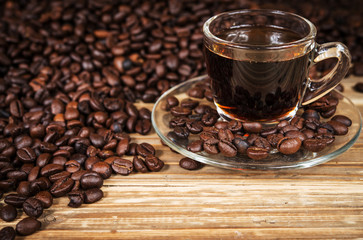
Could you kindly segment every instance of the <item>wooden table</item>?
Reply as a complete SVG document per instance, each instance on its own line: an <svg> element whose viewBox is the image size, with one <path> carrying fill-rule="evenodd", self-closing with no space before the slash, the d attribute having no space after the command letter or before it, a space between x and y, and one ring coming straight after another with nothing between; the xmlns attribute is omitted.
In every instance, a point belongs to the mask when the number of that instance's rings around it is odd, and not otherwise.
<svg viewBox="0 0 363 240"><path fill-rule="evenodd" d="M276 239L317 238L321 239L344 238L348 239L363 238L363 137L361 136L352 148L340 156L324 164L307 169L272 172L238 172L207 166L197 171L188 171L177 166L181 155L171 152L168 147L162 146L155 132L147 136L132 135L132 139L138 143L145 142L153 144L157 149L157 154L166 164L161 172L144 174L134 173L128 176L113 176L105 182L103 189L105 197L97 203L83 206L77 209L67 207L68 198L55 199L55 204L40 217L43 225L41 230L25 239L232 239ZM352 77L344 80L345 94L363 111L363 94L352 91L352 86L360 79ZM7 225L15 226L17 221ZM21 219L26 215L22 212ZM147 105L151 110L152 104ZM0 225L6 225L2 221Z"/></svg>

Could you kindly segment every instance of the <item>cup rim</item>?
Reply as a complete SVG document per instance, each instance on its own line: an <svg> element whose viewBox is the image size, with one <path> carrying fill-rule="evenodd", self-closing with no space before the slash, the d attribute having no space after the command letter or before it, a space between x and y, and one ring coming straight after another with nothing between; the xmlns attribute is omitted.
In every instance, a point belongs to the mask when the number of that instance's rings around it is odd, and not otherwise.
<svg viewBox="0 0 363 240"><path fill-rule="evenodd" d="M213 16L206 21L203 26L203 32L204 36L213 41L214 43L221 44L236 48L239 48L246 49L244 48L260 50L271 49L282 49L291 47L295 47L304 43L315 39L317 32L315 25L307 19L299 15L289 12L282 11L278 10L264 9L245 9L243 10L236 10L224 12ZM302 38L298 40L286 43L277 44L271 45L254 45L246 43L236 43L225 40L218 37L212 34L209 28L211 23L216 19L223 16L241 14L245 14L247 13L267 13L277 15L289 15L295 17L304 21L308 25L310 30L308 34Z"/></svg>

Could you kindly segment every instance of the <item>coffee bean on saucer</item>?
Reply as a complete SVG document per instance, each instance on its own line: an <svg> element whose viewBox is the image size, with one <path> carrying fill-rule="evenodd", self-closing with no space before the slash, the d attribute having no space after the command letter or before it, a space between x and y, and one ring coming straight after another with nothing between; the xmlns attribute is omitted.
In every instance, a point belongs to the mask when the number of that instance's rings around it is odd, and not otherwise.
<svg viewBox="0 0 363 240"><path fill-rule="evenodd" d="M319 152L323 150L327 145L326 141L319 139L311 138L303 141L303 145L306 150L313 152Z"/></svg>
<svg viewBox="0 0 363 240"><path fill-rule="evenodd" d="M351 118L350 120L347 116L341 115L335 115L331 120L339 122L347 126L348 127L350 127L352 124Z"/></svg>
<svg viewBox="0 0 363 240"><path fill-rule="evenodd" d="M268 157L269 153L270 152L266 149L258 147L250 147L247 149L247 153L248 157L254 160L262 160Z"/></svg>
<svg viewBox="0 0 363 240"><path fill-rule="evenodd" d="M301 138L294 138L284 137L278 142L277 146L277 150L282 153L286 155L294 154L295 153L299 150L302 143L303 142L299 139Z"/></svg>

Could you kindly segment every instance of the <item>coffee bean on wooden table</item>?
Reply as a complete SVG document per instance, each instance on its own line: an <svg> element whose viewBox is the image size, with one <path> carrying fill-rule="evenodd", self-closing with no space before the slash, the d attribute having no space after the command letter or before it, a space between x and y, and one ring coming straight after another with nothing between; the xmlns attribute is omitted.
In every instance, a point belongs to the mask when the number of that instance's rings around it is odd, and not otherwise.
<svg viewBox="0 0 363 240"><path fill-rule="evenodd" d="M203 165L203 164L190 158L184 157L186 158L182 158L179 162L179 166L187 170L196 170L200 169Z"/></svg>
<svg viewBox="0 0 363 240"><path fill-rule="evenodd" d="M141 156L143 157L147 157L145 156L152 154L150 155L155 155L155 149L151 144L147 143L144 142L144 143L139 144L136 148L136 153Z"/></svg>
<svg viewBox="0 0 363 240"><path fill-rule="evenodd" d="M26 201L27 197L19 195L20 194L9 194L4 198L4 202L17 208L21 208L22 207L24 202Z"/></svg>
<svg viewBox="0 0 363 240"><path fill-rule="evenodd" d="M26 214L31 217L38 218L43 212L43 206L41 201L33 197L29 197L23 204L23 209Z"/></svg>
<svg viewBox="0 0 363 240"><path fill-rule="evenodd" d="M119 158L118 158L112 162L111 166L114 172L119 174L121 175L125 175L125 176L130 174L133 170L134 165L133 164L131 161L125 159Z"/></svg>
<svg viewBox="0 0 363 240"><path fill-rule="evenodd" d="M11 205L6 205L2 207L0 211L0 218L3 220L7 222L10 222L14 220L17 216L17 211L15 207Z"/></svg>
<svg viewBox="0 0 363 240"><path fill-rule="evenodd" d="M94 172L87 172L82 176L80 180L81 186L83 189L98 188L102 187L103 183L103 179L98 173Z"/></svg>
<svg viewBox="0 0 363 240"><path fill-rule="evenodd" d="M157 157L152 155L147 155L145 158L145 163L148 169L153 172L157 172L161 170L163 168L164 164L164 162Z"/></svg>
<svg viewBox="0 0 363 240"><path fill-rule="evenodd" d="M40 201L43 207L43 208L47 208L51 207L51 206L53 203L53 197L50 193L49 191L42 191L38 193L33 197Z"/></svg>
<svg viewBox="0 0 363 240"><path fill-rule="evenodd" d="M85 190L84 195L84 203L88 203L87 204L96 202L100 200L104 195L102 190L98 188L93 188Z"/></svg>
<svg viewBox="0 0 363 240"><path fill-rule="evenodd" d="M9 227L3 227L0 231L0 240L14 240L16 236L16 233L13 227L7 226Z"/></svg>
<svg viewBox="0 0 363 240"><path fill-rule="evenodd" d="M36 219L32 217L26 217L16 224L16 232L20 235L25 236L30 235L34 233L39 230L41 226L41 222Z"/></svg>
<svg viewBox="0 0 363 240"><path fill-rule="evenodd" d="M140 158L136 156L134 156L133 161L133 165L135 170L139 172L144 173L148 172L148 170L146 166L144 161Z"/></svg>
<svg viewBox="0 0 363 240"><path fill-rule="evenodd" d="M79 190L75 191L72 191L68 193L68 197L70 201L68 205L69 207L76 208L80 207L84 202L84 192Z"/></svg>

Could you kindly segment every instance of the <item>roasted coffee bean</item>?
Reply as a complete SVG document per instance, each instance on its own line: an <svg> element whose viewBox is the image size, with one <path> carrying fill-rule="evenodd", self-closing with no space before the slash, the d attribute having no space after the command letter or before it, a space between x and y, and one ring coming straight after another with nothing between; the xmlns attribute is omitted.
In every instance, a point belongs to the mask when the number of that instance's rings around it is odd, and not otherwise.
<svg viewBox="0 0 363 240"><path fill-rule="evenodd" d="M36 166L33 168L32 169L28 175L27 181L28 180L30 182L36 179L38 176L40 172L40 167L38 166Z"/></svg>
<svg viewBox="0 0 363 240"><path fill-rule="evenodd" d="M67 172L72 173L79 171L81 167L81 164L75 160L70 160L65 163L65 168Z"/></svg>
<svg viewBox="0 0 363 240"><path fill-rule="evenodd" d="M148 172L148 170L146 166L144 161L140 158L136 156L134 156L133 161L133 165L135 170L139 172L144 173Z"/></svg>
<svg viewBox="0 0 363 240"><path fill-rule="evenodd" d="M70 201L68 204L69 207L76 208L80 207L84 202L84 192L79 190L75 191L72 191L68 193L68 197Z"/></svg>
<svg viewBox="0 0 363 240"><path fill-rule="evenodd" d="M141 156L144 157L148 156L149 155L155 155L155 150L153 146L147 143L143 143L139 144L136 148L136 153Z"/></svg>
<svg viewBox="0 0 363 240"><path fill-rule="evenodd" d="M37 199L33 197L29 197L23 204L23 209L26 214L31 217L37 218L41 216L43 212L43 206L41 202Z"/></svg>
<svg viewBox="0 0 363 240"><path fill-rule="evenodd" d="M196 108L199 104L199 102L188 98L184 99L183 99L180 104L181 107L186 108L192 109Z"/></svg>
<svg viewBox="0 0 363 240"><path fill-rule="evenodd" d="M319 152L323 150L327 145L327 142L321 139L310 138L303 141L303 145L306 150L313 152Z"/></svg>
<svg viewBox="0 0 363 240"><path fill-rule="evenodd" d="M335 140L335 138L333 134L329 133L319 133L315 135L316 140L317 139L320 139L325 141L327 145L332 144Z"/></svg>
<svg viewBox="0 0 363 240"><path fill-rule="evenodd" d="M36 164L38 166L41 168L48 164L52 156L51 154L47 153L43 153L41 154L37 157Z"/></svg>
<svg viewBox="0 0 363 240"><path fill-rule="evenodd" d="M45 177L41 177L35 180L30 183L30 191L32 195L34 195L40 191L48 189L51 185L51 183L48 178Z"/></svg>
<svg viewBox="0 0 363 240"><path fill-rule="evenodd" d="M207 113L203 115L202 119L202 123L206 126L212 126L217 122L218 118L215 114Z"/></svg>
<svg viewBox="0 0 363 240"><path fill-rule="evenodd" d="M103 191L98 188L90 188L92 189L87 189L84 193L84 202L87 203L87 204L96 202L102 199L103 195Z"/></svg>
<svg viewBox="0 0 363 240"><path fill-rule="evenodd" d="M148 134L151 130L151 124L150 120L144 119L140 120L139 119L136 123L135 128L135 132L140 133L138 134L144 135Z"/></svg>
<svg viewBox="0 0 363 240"><path fill-rule="evenodd" d="M296 130L294 130L287 132L285 135L285 137L294 138L298 138L302 141L304 141L307 137L304 133Z"/></svg>
<svg viewBox="0 0 363 240"><path fill-rule="evenodd" d="M74 183L74 180L71 178L62 178L64 179L60 179L53 183L53 184L50 189L50 193L55 197L59 197L64 196L69 192L70 192L73 187Z"/></svg>
<svg viewBox="0 0 363 240"><path fill-rule="evenodd" d="M6 192L11 190L15 188L16 182L16 180L14 179L6 179L8 180L4 180L0 181L0 191L2 191Z"/></svg>
<svg viewBox="0 0 363 240"><path fill-rule="evenodd" d="M30 235L34 233L39 230L41 226L41 222L32 217L28 217L23 219L16 225L16 232L20 235L25 236Z"/></svg>
<svg viewBox="0 0 363 240"><path fill-rule="evenodd" d="M17 212L16 208L12 205L6 205L2 207L0 211L0 218L5 221L8 222L14 221L17 216Z"/></svg>
<svg viewBox="0 0 363 240"><path fill-rule="evenodd" d="M0 231L0 240L14 240L16 236L16 233L13 227L9 227L9 226L7 227L3 227Z"/></svg>
<svg viewBox="0 0 363 240"><path fill-rule="evenodd" d="M25 163L30 163L34 162L37 157L34 151L34 150L29 147L24 147L26 148L22 148L18 150L17 151L17 155L20 160Z"/></svg>
<svg viewBox="0 0 363 240"><path fill-rule="evenodd" d="M185 126L188 119L185 117L176 117L172 119L171 119L169 123L169 127L172 128L179 126L179 127L183 127Z"/></svg>
<svg viewBox="0 0 363 240"><path fill-rule="evenodd" d="M249 144L244 140L240 138L234 138L232 142L236 148L238 153L243 154L245 154L247 151L248 146L249 148Z"/></svg>
<svg viewBox="0 0 363 240"><path fill-rule="evenodd" d="M332 108L327 111L321 111L320 114L323 118L328 118L332 117L335 113L336 112L336 108L334 108L336 107Z"/></svg>
<svg viewBox="0 0 363 240"><path fill-rule="evenodd" d="M93 146L95 146L97 148L102 148L105 144L104 138L100 135L95 133L90 133L90 134L89 138Z"/></svg>
<svg viewBox="0 0 363 240"><path fill-rule="evenodd" d="M303 129L302 132L307 138L313 138L315 136L315 132L313 130L309 129Z"/></svg>
<svg viewBox="0 0 363 240"><path fill-rule="evenodd" d="M179 162L179 166L187 170L197 170L199 169L204 165L202 164L201 163L190 158L184 157L186 158L182 158Z"/></svg>
<svg viewBox="0 0 363 240"><path fill-rule="evenodd" d="M268 141L264 138L260 137L257 137L253 143L254 146L266 149L269 151L271 150L271 146Z"/></svg>
<svg viewBox="0 0 363 240"><path fill-rule="evenodd" d="M194 88L190 88L187 92L188 96L201 99L204 98L204 94L205 90L203 88L197 87L192 87Z"/></svg>
<svg viewBox="0 0 363 240"><path fill-rule="evenodd" d="M17 188L16 191L19 195L28 197L29 196L31 195L30 182L28 181L23 181L19 183Z"/></svg>
<svg viewBox="0 0 363 240"><path fill-rule="evenodd" d="M229 130L227 129L221 129L220 131L219 129L218 136L219 140L224 141L232 142L234 138L234 134Z"/></svg>
<svg viewBox="0 0 363 240"><path fill-rule="evenodd" d="M22 207L24 202L26 201L27 197L19 195L20 194L7 194L9 195L5 196L4 201L5 203L13 206L17 208L21 208Z"/></svg>
<svg viewBox="0 0 363 240"><path fill-rule="evenodd" d="M333 128L335 136L336 135L346 135L348 132L348 128L345 124L338 121L333 120L329 120L331 121L328 121L328 124Z"/></svg>
<svg viewBox="0 0 363 240"><path fill-rule="evenodd" d="M194 152L199 152L203 151L203 140L197 140L192 142L191 142L188 144L186 149L189 151Z"/></svg>
<svg viewBox="0 0 363 240"><path fill-rule="evenodd" d="M203 131L203 126L201 122L200 121L196 121L190 120L192 121L187 121L186 123L186 127L188 131L194 134L197 134Z"/></svg>
<svg viewBox="0 0 363 240"><path fill-rule="evenodd" d="M250 147L247 149L247 153L248 157L254 160L261 160L267 158L269 154L269 151L266 149L258 147Z"/></svg>
<svg viewBox="0 0 363 240"><path fill-rule="evenodd" d="M115 160L114 160L111 166L114 172L119 174L121 175L125 175L125 176L130 174L133 170L133 163L130 161L125 159L119 158Z"/></svg>
<svg viewBox="0 0 363 240"><path fill-rule="evenodd" d="M89 170L84 170L82 169L72 174L71 177L74 181L80 181L81 178L84 174L92 172Z"/></svg>
<svg viewBox="0 0 363 240"><path fill-rule="evenodd" d="M194 112L197 114L201 114L203 115L212 108L210 106L202 104L199 104L195 109L194 107Z"/></svg>
<svg viewBox="0 0 363 240"><path fill-rule="evenodd" d="M166 99L167 103L167 104L169 108L170 109L179 105L179 100L177 98L173 96L170 96Z"/></svg>
<svg viewBox="0 0 363 240"><path fill-rule="evenodd" d="M174 107L172 107L170 111L173 116L176 117L186 117L192 113L192 110L189 108L178 106Z"/></svg>
<svg viewBox="0 0 363 240"><path fill-rule="evenodd" d="M49 208L53 203L53 198L51 194L47 191L42 191L38 193L33 197L36 199L40 201L44 209L45 208Z"/></svg>
<svg viewBox="0 0 363 240"><path fill-rule="evenodd" d="M302 115L303 118L306 119L310 118L314 118L318 120L320 120L320 116L318 112L316 110L310 109L306 109Z"/></svg>
<svg viewBox="0 0 363 240"><path fill-rule="evenodd" d="M230 120L232 121L228 122L228 129L234 133L235 133L242 130L242 122L234 120Z"/></svg>
<svg viewBox="0 0 363 240"><path fill-rule="evenodd" d="M111 177L112 171L110 165L104 162L100 162L102 161L95 163L92 167L92 171L93 171L99 174L102 178L106 179L110 177Z"/></svg>
<svg viewBox="0 0 363 240"><path fill-rule="evenodd" d="M226 141L222 140L218 142L218 148L221 154L227 157L233 157L237 155L237 149L234 144L229 141Z"/></svg>
<svg viewBox="0 0 363 240"><path fill-rule="evenodd" d="M243 128L246 132L251 133L258 133L262 131L262 124L257 122L244 122L243 124Z"/></svg>
<svg viewBox="0 0 363 240"><path fill-rule="evenodd" d="M277 146L277 150L282 153L286 155L294 154L295 153L299 150L302 143L303 142L299 139L301 138L294 138L284 137L278 142Z"/></svg>
<svg viewBox="0 0 363 240"><path fill-rule="evenodd" d="M178 138L185 139L187 139L189 135L189 132L187 128L185 127L175 127L174 130L174 132Z"/></svg>
<svg viewBox="0 0 363 240"><path fill-rule="evenodd" d="M210 154L218 154L219 152L218 147L217 149L217 145L219 141L219 140L211 138L212 139L205 140L203 144L203 147L204 151Z"/></svg>
<svg viewBox="0 0 363 240"><path fill-rule="evenodd" d="M98 173L92 172L88 172L83 175L80 180L81 186L84 189L98 188L102 187L103 183L103 179Z"/></svg>
<svg viewBox="0 0 363 240"><path fill-rule="evenodd" d="M164 162L155 156L151 155L147 155L145 158L145 163L148 169L153 172L157 172L161 170L163 168L164 164Z"/></svg>
<svg viewBox="0 0 363 240"><path fill-rule="evenodd" d="M40 170L40 175L46 177L48 177L52 175L60 172L64 170L64 167L62 165L56 164L49 164L45 166Z"/></svg>
<svg viewBox="0 0 363 240"><path fill-rule="evenodd" d="M351 119L350 119L347 117L343 115L335 115L331 120L339 122L343 124L348 127L349 127L353 124L352 123Z"/></svg>
<svg viewBox="0 0 363 240"><path fill-rule="evenodd" d="M71 176L71 172L65 171L61 171L63 172L56 173L52 175L51 175L47 178L53 183L59 180L60 179L67 178Z"/></svg>

